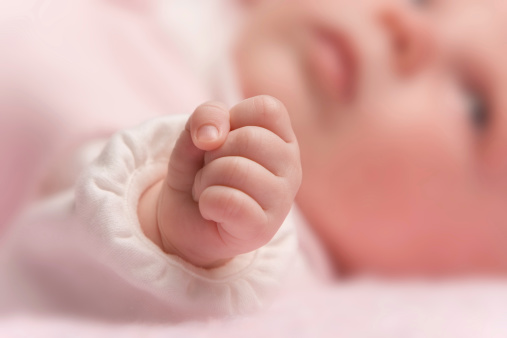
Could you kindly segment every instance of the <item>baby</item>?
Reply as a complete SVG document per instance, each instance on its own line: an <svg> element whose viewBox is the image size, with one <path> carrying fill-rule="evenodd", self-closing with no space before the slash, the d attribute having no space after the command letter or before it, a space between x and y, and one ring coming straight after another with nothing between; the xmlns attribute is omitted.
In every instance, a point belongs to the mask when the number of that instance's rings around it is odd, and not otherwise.
<svg viewBox="0 0 507 338"><path fill-rule="evenodd" d="M507 73L504 65L507 4L501 0L272 0L243 1L245 19L231 57L244 100L230 108L219 102L204 103L189 117L165 117L115 135L95 162L85 169L73 193L57 197L25 217L0 253L0 311L13 308L57 309L125 320L186 320L252 311L269 302L287 279L296 284L306 270L302 269L291 208L294 202L341 275L428 276L485 274L502 276L507 270L507 252L505 246L507 183L507 145L504 94L507 89ZM129 101L132 91L121 91L115 96ZM141 72L120 80L148 78ZM144 30L128 26L140 36ZM79 105L94 101L85 96ZM130 3L147 11L139 1Z"/></svg>
<svg viewBox="0 0 507 338"><path fill-rule="evenodd" d="M247 99L230 110L218 103L203 104L192 115L174 150L165 181L153 186L141 200L139 214L145 233L166 252L175 254L200 267L214 267L241 253L250 251L268 242L277 230L290 207L301 180L300 155L303 170L302 184L296 199L299 208L324 243L343 273L436 274L505 273L507 265L504 235L507 221L504 205L507 195L506 161L507 140L504 136L503 99L506 77L502 60L505 50L503 18L507 15L507 5L497 1L406 0L301 1L252 1L249 19L236 47L235 59L245 98L268 93L282 102L266 96Z"/></svg>

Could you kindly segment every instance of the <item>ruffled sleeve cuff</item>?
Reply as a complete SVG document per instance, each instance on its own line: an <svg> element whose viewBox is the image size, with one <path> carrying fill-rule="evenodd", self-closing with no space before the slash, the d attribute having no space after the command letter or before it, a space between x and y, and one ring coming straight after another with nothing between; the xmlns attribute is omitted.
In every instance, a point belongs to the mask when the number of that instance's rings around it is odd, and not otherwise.
<svg viewBox="0 0 507 338"><path fill-rule="evenodd" d="M251 312L266 305L279 288L297 256L297 239L292 220L293 214L289 215L277 234L268 244L253 252L237 256L224 266L209 270L196 267L176 256L166 254L143 234L137 215L138 200L146 189L165 176L168 161L177 138L184 127L188 116L169 116L148 122L136 128L121 132L113 136L99 158L85 170L78 183L76 193L76 211L87 227L86 232L96 244L97 257L127 283L145 292L150 293L182 316L195 318L211 316L221 316Z"/></svg>

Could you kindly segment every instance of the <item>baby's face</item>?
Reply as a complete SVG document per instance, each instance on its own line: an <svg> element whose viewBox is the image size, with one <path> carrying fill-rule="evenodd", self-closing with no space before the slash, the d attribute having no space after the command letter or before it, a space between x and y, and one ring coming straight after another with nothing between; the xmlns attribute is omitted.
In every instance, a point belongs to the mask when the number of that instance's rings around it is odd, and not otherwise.
<svg viewBox="0 0 507 338"><path fill-rule="evenodd" d="M372 272L388 274L433 273L506 273L507 267L507 1L500 0L258 0L251 13L249 22L240 39L237 50L237 63L245 95L271 94L283 101L290 112L301 150L304 178L297 200L302 211L321 236L340 266L351 272Z"/></svg>

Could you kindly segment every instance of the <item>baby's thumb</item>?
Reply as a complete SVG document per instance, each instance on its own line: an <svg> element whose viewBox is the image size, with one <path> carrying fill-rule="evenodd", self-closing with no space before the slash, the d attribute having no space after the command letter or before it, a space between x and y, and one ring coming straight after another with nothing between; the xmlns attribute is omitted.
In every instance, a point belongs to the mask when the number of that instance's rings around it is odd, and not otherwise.
<svg viewBox="0 0 507 338"><path fill-rule="evenodd" d="M187 127L189 129L194 145L201 150L209 151L219 148L225 141L230 129L230 121L229 110L224 104L216 102L210 102L202 105L197 108L189 119Z"/></svg>
<svg viewBox="0 0 507 338"><path fill-rule="evenodd" d="M203 165L204 155L205 151L213 150L221 146L224 142L228 134L230 128L229 117L229 113L226 107L218 103L207 103L198 107L191 116L188 121L184 130L177 141L171 155L168 168L167 182L170 187L178 191L191 193L194 182L195 176Z"/></svg>

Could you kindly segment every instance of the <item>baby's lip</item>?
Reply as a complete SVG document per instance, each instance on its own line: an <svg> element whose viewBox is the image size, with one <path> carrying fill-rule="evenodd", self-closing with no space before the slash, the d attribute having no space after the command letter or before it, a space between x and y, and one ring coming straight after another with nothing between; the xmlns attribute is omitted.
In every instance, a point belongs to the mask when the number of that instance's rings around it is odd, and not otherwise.
<svg viewBox="0 0 507 338"><path fill-rule="evenodd" d="M356 51L351 41L341 32L335 29L324 27L315 27L310 34L309 52L310 66L312 71L316 74L317 82L321 84L322 88L332 96L337 98L341 101L348 102L354 97L356 89L357 62Z"/></svg>

